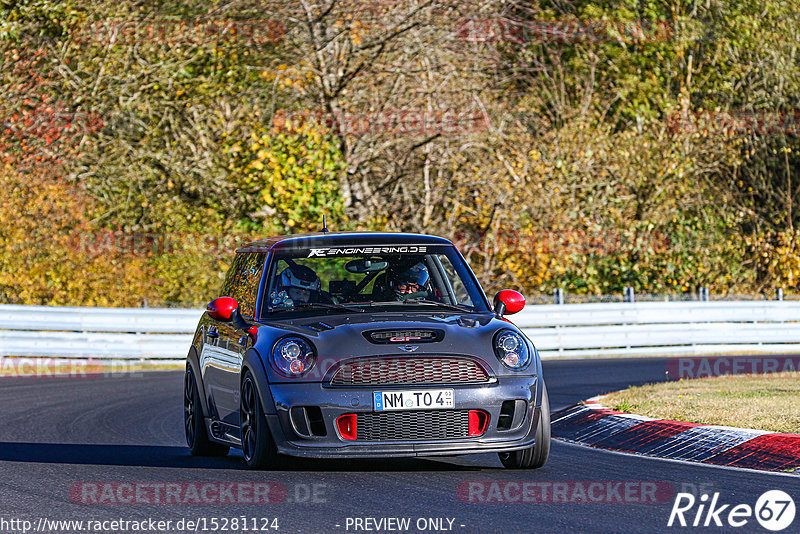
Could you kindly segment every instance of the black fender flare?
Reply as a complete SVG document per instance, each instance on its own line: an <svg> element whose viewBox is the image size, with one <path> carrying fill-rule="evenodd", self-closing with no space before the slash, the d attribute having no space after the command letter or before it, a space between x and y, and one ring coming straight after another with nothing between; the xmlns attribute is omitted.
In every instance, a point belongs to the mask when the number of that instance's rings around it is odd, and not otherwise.
<svg viewBox="0 0 800 534"><path fill-rule="evenodd" d="M187 363L192 369L195 378L196 386L199 389L201 406L205 417L211 417L208 406L208 399L206 395L203 378L196 347L192 345L187 355Z"/></svg>
<svg viewBox="0 0 800 534"><path fill-rule="evenodd" d="M536 381L536 391L535 402L533 411L532 428L537 429L542 419L542 411L544 407L543 402L546 388L542 373L542 361L537 349L531 342L535 359L537 380Z"/></svg>
<svg viewBox="0 0 800 534"><path fill-rule="evenodd" d="M258 351L250 347L243 356L240 381L243 377L245 372L249 370L255 379L265 415L273 415L277 413L275 403L269 385L269 381L266 374L265 365Z"/></svg>
<svg viewBox="0 0 800 534"><path fill-rule="evenodd" d="M535 358L536 369L537 383L537 389L536 393L535 406L538 408L542 406L543 399L544 385L543 371L541 358L535 346L531 343L533 349L533 353Z"/></svg>

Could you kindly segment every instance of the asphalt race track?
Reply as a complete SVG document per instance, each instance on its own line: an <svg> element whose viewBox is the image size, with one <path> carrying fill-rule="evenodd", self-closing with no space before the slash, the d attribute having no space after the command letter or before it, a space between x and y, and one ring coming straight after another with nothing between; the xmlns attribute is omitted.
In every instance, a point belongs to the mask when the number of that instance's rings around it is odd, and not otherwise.
<svg viewBox="0 0 800 534"><path fill-rule="evenodd" d="M793 496L800 509L800 477L669 461L601 451L554 440L549 463L538 471L507 471L494 454L435 459L403 459L372 461L296 461L280 471L252 472L245 469L238 451L222 459L191 458L184 443L182 423L182 372L137 373L131 376L72 379L23 378L0 379L3 418L0 427L0 520L31 520L35 529L40 520L172 520L205 521L206 531L212 532L212 518L258 518L258 529L277 518L278 532L376 532L380 526L371 519L410 518L410 529L400 531L395 523L382 523L382 532L417 532L417 522L429 532L516 532L535 533L590 532L665 532L675 492L719 493L719 504L754 504L762 492L779 488ZM545 361L545 374L554 412L582 399L635 384L664 379L666 359L637 359ZM156 482L185 483L274 483L286 490L277 503L257 504L223 502L166 504L151 497L141 499L147 503L94 503L80 492L89 482L100 487ZM495 502L521 499L521 485L506 482L535 482L538 488L553 488L548 484L569 482L566 502L555 502L552 495L539 502ZM592 482L604 482L609 502L589 502L574 495L575 488L586 489ZM744 527L672 528L677 531L766 532L752 517ZM643 482L657 483L659 502L640 502L635 489ZM800 532L800 516L786 532ZM18 532L7 525L0 524L0 532ZM494 496L494 502L473 502ZM632 495L619 488L634 487ZM694 520L696 506L686 519ZM471 495L464 488L479 488Z"/></svg>

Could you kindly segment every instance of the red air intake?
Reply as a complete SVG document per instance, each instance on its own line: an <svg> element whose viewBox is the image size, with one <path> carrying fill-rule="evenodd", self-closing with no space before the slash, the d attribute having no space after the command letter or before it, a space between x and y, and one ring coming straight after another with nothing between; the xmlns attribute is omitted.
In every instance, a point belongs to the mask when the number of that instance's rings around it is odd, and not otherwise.
<svg viewBox="0 0 800 534"><path fill-rule="evenodd" d="M336 423L339 433L344 440L357 440L357 418L356 414L349 414L347 415L343 415L337 418Z"/></svg>
<svg viewBox="0 0 800 534"><path fill-rule="evenodd" d="M485 412L481 410L469 410L469 425L468 436L480 436L486 431L489 421L489 415Z"/></svg>

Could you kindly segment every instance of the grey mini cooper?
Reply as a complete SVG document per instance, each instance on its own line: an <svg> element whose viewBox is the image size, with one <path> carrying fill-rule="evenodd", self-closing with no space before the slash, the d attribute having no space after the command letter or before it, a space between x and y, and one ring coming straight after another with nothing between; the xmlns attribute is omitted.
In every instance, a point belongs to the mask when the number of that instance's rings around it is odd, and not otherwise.
<svg viewBox="0 0 800 534"><path fill-rule="evenodd" d="M200 320L187 357L184 399L185 435L192 455L225 455L231 447L241 448L248 467L265 468L278 464L282 455L325 458L428 456L496 452L508 468L539 468L547 461L550 445L550 415L540 358L532 342L504 316L521 311L526 301L513 290L501 290L490 304L465 260L449 240L432 236L389 233L324 233L262 239L238 249L219 296L211 302Z"/></svg>

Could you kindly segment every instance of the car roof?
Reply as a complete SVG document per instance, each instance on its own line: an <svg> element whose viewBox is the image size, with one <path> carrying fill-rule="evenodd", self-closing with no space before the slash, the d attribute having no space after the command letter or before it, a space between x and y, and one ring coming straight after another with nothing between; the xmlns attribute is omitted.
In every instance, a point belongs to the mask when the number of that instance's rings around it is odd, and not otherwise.
<svg viewBox="0 0 800 534"><path fill-rule="evenodd" d="M429 235L408 233L376 232L319 232L315 233L300 234L270 237L248 243L236 250L237 253L252 252L268 252L273 250L298 249L315 247L338 246L389 245L440 245L453 246L452 242L444 238Z"/></svg>

